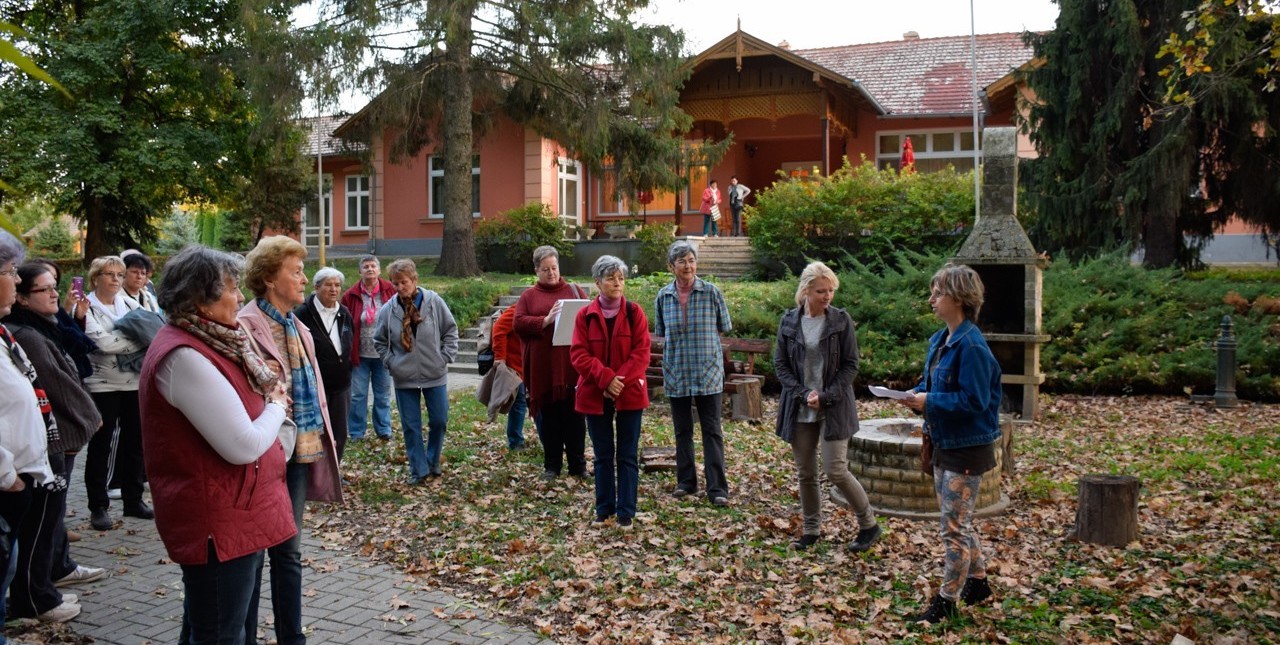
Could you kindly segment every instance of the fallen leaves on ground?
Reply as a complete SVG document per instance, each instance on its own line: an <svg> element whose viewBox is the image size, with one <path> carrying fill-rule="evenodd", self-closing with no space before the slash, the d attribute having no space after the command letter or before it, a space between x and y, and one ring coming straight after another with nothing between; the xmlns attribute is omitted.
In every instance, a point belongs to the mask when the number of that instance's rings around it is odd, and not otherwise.
<svg viewBox="0 0 1280 645"><path fill-rule="evenodd" d="M1279 526L1280 406L1250 405L1227 411L1189 405L1183 398L1044 396L1043 421L1016 429L1017 473L1004 484L1012 502L1006 514L976 521L987 554L996 603L969 609L950 629L920 628L903 617L918 611L940 582L942 548L935 523L880 517L887 534L869 554L855 556L843 548L858 532L850 513L824 501L823 541L805 553L787 549L801 524L790 448L774 436L771 423L725 422L726 454L733 505L718 509L701 497L672 499L673 475L641 473L639 512L634 530L592 526L593 483L569 477L543 482L540 450L506 451L504 418L490 425L473 397L463 393L452 400L443 478L409 487L402 446L394 442L352 442L345 467L353 495L345 508L310 507L310 521L323 525L326 541L343 542L361 555L397 566L425 590L443 589L557 641L598 643L683 642L949 642L968 641L1106 643L1170 642L1177 633L1199 641L1271 640L1280 632L1280 598L1276 590ZM1135 475L1142 480L1138 540L1124 549L1072 542L1078 477L1097 472ZM672 444L668 407L660 402L646 411L642 446ZM901 416L901 409L878 401L859 401L862 417Z"/></svg>

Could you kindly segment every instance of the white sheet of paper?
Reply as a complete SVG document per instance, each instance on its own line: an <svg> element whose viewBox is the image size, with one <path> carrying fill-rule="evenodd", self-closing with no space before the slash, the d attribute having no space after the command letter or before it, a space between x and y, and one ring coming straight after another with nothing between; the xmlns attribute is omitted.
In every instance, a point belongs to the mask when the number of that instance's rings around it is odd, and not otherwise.
<svg viewBox="0 0 1280 645"><path fill-rule="evenodd" d="M565 299L560 301L563 305L554 325L554 330L552 342L553 346L567 346L571 344L576 318L579 311L591 302L587 299Z"/></svg>
<svg viewBox="0 0 1280 645"><path fill-rule="evenodd" d="M913 398L913 394L909 392L895 390L879 386L872 385L867 389L874 395L882 398L905 399Z"/></svg>

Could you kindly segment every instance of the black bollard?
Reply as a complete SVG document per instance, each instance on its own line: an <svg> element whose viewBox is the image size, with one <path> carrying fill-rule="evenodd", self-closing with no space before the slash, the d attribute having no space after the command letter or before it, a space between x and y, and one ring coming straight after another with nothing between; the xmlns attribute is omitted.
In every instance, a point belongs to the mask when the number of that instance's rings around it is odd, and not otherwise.
<svg viewBox="0 0 1280 645"><path fill-rule="evenodd" d="M1215 343L1217 358L1216 387L1214 398L1214 402L1217 407L1235 407L1239 404L1236 395L1236 348L1237 344L1233 332L1233 325L1231 317L1227 315L1222 318L1220 336Z"/></svg>

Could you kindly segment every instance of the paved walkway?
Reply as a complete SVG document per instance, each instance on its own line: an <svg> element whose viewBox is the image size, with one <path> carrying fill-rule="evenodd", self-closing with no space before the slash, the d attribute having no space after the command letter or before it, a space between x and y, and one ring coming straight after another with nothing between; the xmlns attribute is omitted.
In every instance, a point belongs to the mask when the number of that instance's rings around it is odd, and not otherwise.
<svg viewBox="0 0 1280 645"><path fill-rule="evenodd" d="M445 593L430 590L430 580L411 581L392 568L365 560L324 539L323 514L307 511L304 547L304 623L309 630L309 643L368 643L389 644L446 643L505 643L524 644L547 642L528 628L509 626L484 617L487 612ZM99 532L90 529L83 482L83 454L72 481L67 525L84 537L72 545L73 556L82 564L107 568L112 574L105 580L65 589L80 596L83 613L71 623L78 634L92 636L97 642L124 645L177 643L182 614L181 568L168 560L153 522L124 517L113 531ZM259 643L274 642L269 588L264 571L263 596L259 614ZM475 387L479 379L451 374L450 388ZM120 518L120 503L113 502L113 517Z"/></svg>

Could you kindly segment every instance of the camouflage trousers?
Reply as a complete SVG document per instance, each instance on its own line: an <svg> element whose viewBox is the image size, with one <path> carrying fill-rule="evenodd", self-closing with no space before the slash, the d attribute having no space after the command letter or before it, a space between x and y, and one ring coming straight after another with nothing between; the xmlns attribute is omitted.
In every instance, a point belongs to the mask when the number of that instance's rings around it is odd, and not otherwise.
<svg viewBox="0 0 1280 645"><path fill-rule="evenodd" d="M981 476L963 474L934 467L935 488L941 513L940 522L940 533L945 549L943 584L939 592L943 597L953 601L957 600L967 577L986 577L986 568L979 539L973 525L973 515L978 497Z"/></svg>

